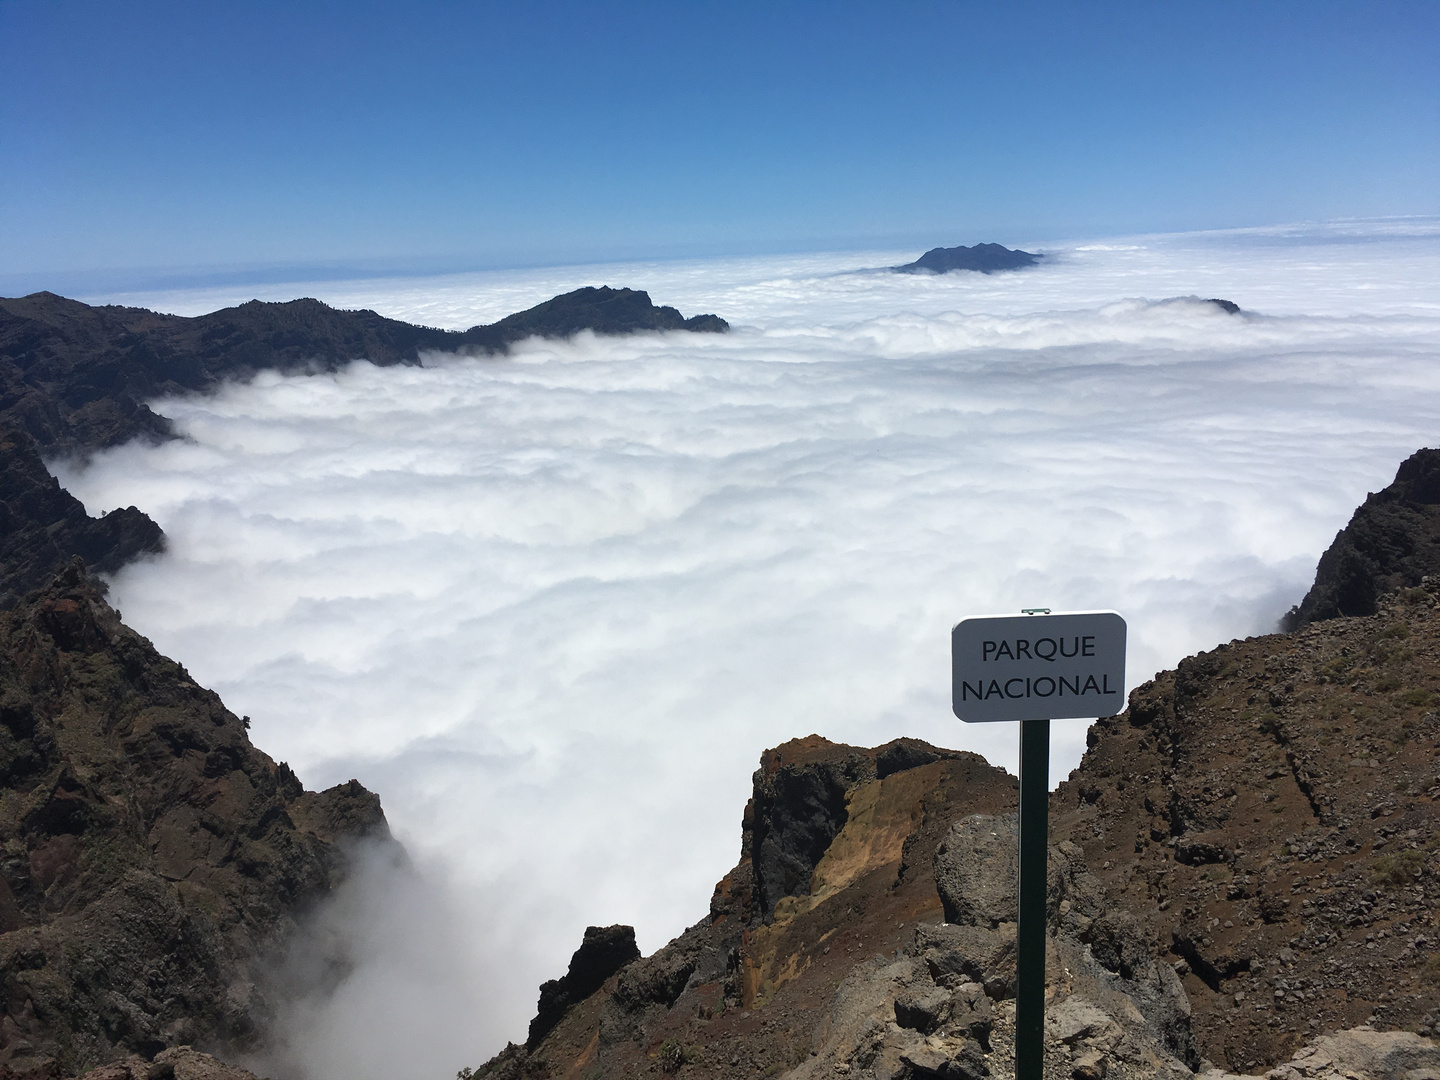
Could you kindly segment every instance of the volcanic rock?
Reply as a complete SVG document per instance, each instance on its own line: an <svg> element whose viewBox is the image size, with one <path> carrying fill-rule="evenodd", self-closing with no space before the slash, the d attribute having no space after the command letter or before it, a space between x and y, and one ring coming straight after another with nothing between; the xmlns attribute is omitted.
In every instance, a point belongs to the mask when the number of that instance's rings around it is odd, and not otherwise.
<svg viewBox="0 0 1440 1080"><path fill-rule="evenodd" d="M1052 840L1079 844L1109 908L1135 919L1133 939L1182 973L1201 1055L1236 1073L1283 1062L1312 1035L1364 1024L1429 1032L1440 1018L1440 963L1432 952L1440 943L1440 760L1436 687L1440 685L1440 617L1436 584L1379 598L1374 616L1320 621L1294 634L1246 639L1189 658L1132 693L1127 713L1095 723L1082 764L1052 795Z"/></svg>
<svg viewBox="0 0 1440 1080"><path fill-rule="evenodd" d="M99 519L89 517L81 503L61 487L42 462L35 441L21 429L0 427L0 549L5 553L0 563L0 610L11 608L23 595L46 584L73 556L81 556L91 569L107 574L140 556L164 551L164 537L158 525L135 507L114 510Z"/></svg>
<svg viewBox="0 0 1440 1080"><path fill-rule="evenodd" d="M256 1048L273 1009L262 971L265 954L282 948L305 912L328 895L348 874L350 845L365 839L392 844L378 799L355 781L318 794L305 791L291 770L252 747L246 723L118 619L77 560L48 585L0 617L0 1063L5 1075L66 1076L133 1053L164 1065L166 1048L188 1045L225 1055ZM176 1058L170 1074L201 1077Z"/></svg>
<svg viewBox="0 0 1440 1080"><path fill-rule="evenodd" d="M942 965L960 944L927 936L917 949L917 926L938 928L943 914L932 867L955 805L967 804L982 812L1002 813L1016 802L1015 780L973 754L943 751L913 739L867 750L809 736L764 753L743 819L741 863L717 885L709 916L653 955L625 966L589 999L571 1008L550 1033L531 1048L513 1046L486 1067L495 1078L578 1071L589 1076L632 1076L652 1065L678 1072L702 1063L708 1073L727 1077L784 1072L810 1059L815 1037L836 1007L857 1023L921 1035L896 1023L895 996L911 985L923 1000L910 1015L916 1024L929 1008L936 1021L976 1048L953 1047L955 1059L983 1067L979 1038L988 1038L993 1021L984 988L950 976ZM981 956L1013 956L1013 928L995 934L1000 945L978 943ZM899 1054L920 1046L898 1035L886 1058L899 1067ZM847 1020L839 1039L860 1038ZM825 1057L826 1065L844 1058L854 1047ZM931 959L940 964L938 980L929 974Z"/></svg>
<svg viewBox="0 0 1440 1080"><path fill-rule="evenodd" d="M953 824L937 852L935 862L936 882L947 922L989 928L1014 920L1017 902L1018 844L1018 815L970 815Z"/></svg>
<svg viewBox="0 0 1440 1080"><path fill-rule="evenodd" d="M1265 1073L1267 1080L1353 1080L1358 1077L1367 1080L1418 1080L1440 1076L1440 1044L1409 1032L1397 1031L1383 1032L1361 1027L1319 1037L1298 1051L1292 1059ZM1242 1080L1233 1074L1213 1066L1199 1072L1199 1080Z"/></svg>
<svg viewBox="0 0 1440 1080"><path fill-rule="evenodd" d="M1038 264L1045 256L992 243L980 243L972 247L960 246L948 248L939 247L929 250L914 262L893 267L895 271L903 273L920 273L925 272L941 274L959 270L987 273L1021 269Z"/></svg>
<svg viewBox="0 0 1440 1080"><path fill-rule="evenodd" d="M640 957L632 926L614 925L607 927L586 927L581 945L573 955L566 975L560 979L548 981L541 985L536 1017L531 1022L526 1044L531 1050L551 1031L569 1009L595 992L613 975L627 964Z"/></svg>
<svg viewBox="0 0 1440 1080"><path fill-rule="evenodd" d="M1305 598L1281 620L1284 630L1297 630L1319 620L1375 613L1378 597L1387 592L1420 586L1427 575L1440 576L1440 450L1422 448L1400 465L1394 481L1382 491L1369 495L1319 560L1315 581Z"/></svg>

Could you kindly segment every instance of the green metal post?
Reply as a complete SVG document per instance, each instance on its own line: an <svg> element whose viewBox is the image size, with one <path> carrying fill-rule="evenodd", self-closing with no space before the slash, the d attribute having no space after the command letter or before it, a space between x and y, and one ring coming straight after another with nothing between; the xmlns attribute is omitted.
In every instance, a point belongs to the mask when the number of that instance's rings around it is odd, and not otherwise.
<svg viewBox="0 0 1440 1080"><path fill-rule="evenodd" d="M1016 1040L1016 1080L1042 1080L1046 944L1046 909L1048 838L1048 769L1050 720L1021 720L1019 777L1020 783L1017 963Z"/></svg>

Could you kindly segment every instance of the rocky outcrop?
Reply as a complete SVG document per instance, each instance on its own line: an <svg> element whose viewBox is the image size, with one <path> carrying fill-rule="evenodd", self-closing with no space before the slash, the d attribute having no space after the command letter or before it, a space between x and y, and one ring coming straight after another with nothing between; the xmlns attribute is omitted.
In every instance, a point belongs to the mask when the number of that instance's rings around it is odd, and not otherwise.
<svg viewBox="0 0 1440 1080"><path fill-rule="evenodd" d="M1440 450L1422 448L1400 465L1394 481L1380 492L1369 494L1320 559L1315 580L1305 598L1282 619L1282 630L1296 630L1320 620L1374 614L1379 597L1388 592L1420 586L1427 575L1440 576Z"/></svg>
<svg viewBox="0 0 1440 1080"><path fill-rule="evenodd" d="M1264 1076L1269 1080L1422 1080L1440 1076L1440 1043L1405 1031L1382 1031L1361 1027L1321 1036L1304 1046L1289 1060L1268 1071ZM1200 1071L1199 1080L1244 1080L1215 1066Z"/></svg>
<svg viewBox="0 0 1440 1080"><path fill-rule="evenodd" d="M956 271L968 271L988 273L1021 269L1035 265L1043 259L1043 255L1012 249L993 243L981 243L970 247L962 246L930 249L914 262L893 267L897 273L932 273L941 274Z"/></svg>
<svg viewBox="0 0 1440 1080"><path fill-rule="evenodd" d="M22 427L46 450L84 451L117 445L133 438L167 438L170 425L145 403L163 396L212 390L226 379L244 379L261 370L332 370L353 360L366 359L378 365L413 364L426 352L499 353L525 337L568 337L586 328L600 334L622 334L645 330L726 331L729 324L713 314L684 318L674 308L653 305L645 291L604 287L578 289L491 324L456 332L412 325L367 311L339 311L311 298L275 304L256 301L192 318L116 306L93 307L46 292L0 300L0 422Z"/></svg>
<svg viewBox="0 0 1440 1080"><path fill-rule="evenodd" d="M586 927L581 945L573 955L566 975L559 979L547 981L541 985L536 1017L531 1021L526 1047L533 1050L574 1005L583 1001L600 988L614 974L640 956L632 926L614 925L607 927Z"/></svg>
<svg viewBox="0 0 1440 1080"><path fill-rule="evenodd" d="M940 750L911 739L872 749L841 745L811 735L764 753L743 819L741 863L717 885L708 916L658 952L624 967L586 1000L570 1008L546 1037L528 1047L513 1046L476 1073L505 1078L580 1070L585 1076L631 1076L654 1065L673 1073L702 1058L712 1076L754 1076L757 1066L774 1074L809 1058L814 1030L825 1023L835 991L862 959L913 950L917 923L938 924L943 914L932 868L936 850L949 828L952 808L963 801L989 814L1002 812L1016 801L1015 780L973 754Z"/></svg>
<svg viewBox="0 0 1440 1080"><path fill-rule="evenodd" d="M139 556L164 551L164 537L158 525L135 507L114 510L99 519L89 517L83 505L60 486L44 465L33 438L16 428L0 428L0 547L5 553L0 565L0 610L10 609L23 595L46 584L71 558L78 555L96 572L111 573Z"/></svg>
<svg viewBox="0 0 1440 1080"><path fill-rule="evenodd" d="M120 621L76 561L45 588L0 617L0 998L0 1067L14 1074L64 1076L133 1053L149 1061L168 1048L187 1045L224 1054L255 1046L272 1011L261 971L262 956L283 944L303 912L333 891L347 872L347 845L365 837L384 843L389 835L377 798L355 782L320 793L306 792L291 770L252 747L246 722Z"/></svg>
<svg viewBox="0 0 1440 1080"><path fill-rule="evenodd" d="M1017 908L1018 848L1018 814L1000 816L973 814L954 823L937 851L935 862L936 882L946 921L950 923L993 928L1004 922L1013 922Z"/></svg>
<svg viewBox="0 0 1440 1080"><path fill-rule="evenodd" d="M535 1075L631 1076L648 1069L679 1073L691 1065L723 1077L783 1074L801 1080L823 1077L980 1077L1005 1075L1013 1056L1015 961L1015 788L1013 779L973 758L908 741L870 750L839 746L811 736L765 753L746 815L744 852L752 859L766 836L800 854L822 833L831 837L819 858L808 861L808 882L768 904L738 899L734 884L746 862L718 886L710 917L652 956L626 965L590 998L569 1010L546 1037L509 1050L472 1074L507 1079ZM1051 1056L1096 1076L1188 1076L1198 1060L1185 996L1173 968L1147 951L1134 925L1110 911L1077 846L1066 842L1052 850ZM988 811L955 819L954 807L968 804ZM832 790L842 792L842 811L835 811Z"/></svg>
<svg viewBox="0 0 1440 1080"><path fill-rule="evenodd" d="M742 856L752 863L759 917L771 918L780 899L810 893L814 870L848 819L847 794L861 783L878 777L875 759L857 751L838 758L830 745L791 745L762 755L761 767L754 776L754 791L742 834Z"/></svg>

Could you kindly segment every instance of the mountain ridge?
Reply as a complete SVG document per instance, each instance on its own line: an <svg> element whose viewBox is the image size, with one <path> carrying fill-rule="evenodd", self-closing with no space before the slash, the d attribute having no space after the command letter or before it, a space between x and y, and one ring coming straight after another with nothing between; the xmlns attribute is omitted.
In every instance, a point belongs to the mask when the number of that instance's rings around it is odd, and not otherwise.
<svg viewBox="0 0 1440 1080"><path fill-rule="evenodd" d="M368 310L344 311L308 297L278 304L256 300L192 318L118 306L94 307L47 292L0 300L0 423L22 426L45 451L86 452L117 445L132 438L170 438L170 423L150 410L146 402L165 395L210 391L226 379L244 379L262 370L330 370L362 358L381 366L416 363L428 351L494 355L530 336L565 338L586 329L609 335L648 331L726 332L729 324L715 315L682 316L674 307L653 305L647 291L605 287L579 288L492 323L457 332L413 325Z"/></svg>
<svg viewBox="0 0 1440 1080"><path fill-rule="evenodd" d="M147 402L166 395L214 391L224 380L247 378L262 370L333 370L353 360L367 359L379 365L416 364L426 351L497 355L525 337L566 338L585 330L610 336L644 331L727 332L729 324L715 315L682 316L674 307L654 305L644 290L585 286L494 322L461 332L411 325L367 310L341 311L310 298L275 304L256 300L193 318L119 306L94 307L47 292L0 300L0 541L6 548L0 575L0 611L45 582L76 554L101 573L112 573L135 558L164 551L165 539L158 525L136 507L121 508L95 519L52 477L40 455L87 454L137 438L162 441L176 437L168 420L152 411Z"/></svg>

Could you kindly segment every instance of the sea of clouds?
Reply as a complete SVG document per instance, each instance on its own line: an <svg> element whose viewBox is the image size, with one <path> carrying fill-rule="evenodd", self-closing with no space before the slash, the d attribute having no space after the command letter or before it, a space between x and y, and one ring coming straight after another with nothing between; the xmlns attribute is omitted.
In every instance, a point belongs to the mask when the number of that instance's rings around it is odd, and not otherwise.
<svg viewBox="0 0 1440 1080"><path fill-rule="evenodd" d="M897 275L881 269L918 251L625 264L95 298L194 314L245 299L308 296L430 325L466 328L587 283L647 288L656 302L727 317L730 335L657 334L521 344L506 358L427 357L423 367L352 365L335 375L262 376L209 397L157 402L187 439L119 449L56 469L92 513L135 503L165 527L170 553L120 573L111 596L127 620L253 721L253 740L316 788L356 777L377 791L420 876L379 865L342 903L361 966L339 993L293 1011L294 1052L313 1078L445 1076L524 1036L540 980L560 975L586 924L633 923L647 953L705 914L713 883L735 863L751 773L763 748L812 732L867 746L910 735L1015 766L1014 726L962 726L949 712L948 629L962 616L1035 607L1120 610L1130 623L1130 686L1197 650L1270 629L1310 584L1316 559L1359 502L1440 428L1440 224L1414 220L1052 244L1041 267L1014 274ZM1079 761L1085 722L1055 723L1052 782ZM1239 317L1203 300L1216 295L1241 304Z"/></svg>

